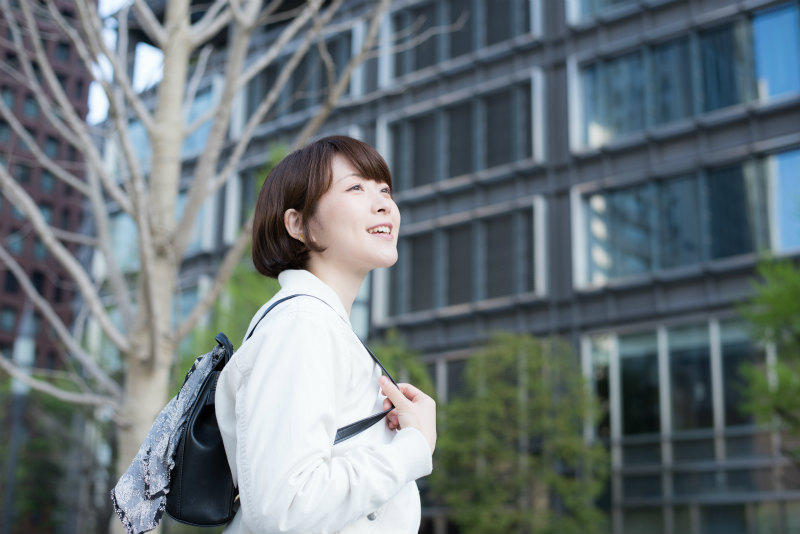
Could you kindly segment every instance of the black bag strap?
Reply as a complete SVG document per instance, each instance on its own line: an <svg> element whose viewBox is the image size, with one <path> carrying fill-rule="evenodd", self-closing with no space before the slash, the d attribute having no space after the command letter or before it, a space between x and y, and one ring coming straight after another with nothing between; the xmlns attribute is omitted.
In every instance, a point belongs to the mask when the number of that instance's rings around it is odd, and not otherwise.
<svg viewBox="0 0 800 534"><path fill-rule="evenodd" d="M338 443L356 435L370 427L385 417L395 407L393 407L337 429L334 444ZM254 333L258 325L270 311L278 305L286 301L299 296L306 296L315 298L330 307L328 303L316 296L305 294L294 294L282 298L270 305L264 312L245 339L246 342ZM388 371L364 342L356 335L362 345L382 371L391 381L397 387L396 382Z"/></svg>

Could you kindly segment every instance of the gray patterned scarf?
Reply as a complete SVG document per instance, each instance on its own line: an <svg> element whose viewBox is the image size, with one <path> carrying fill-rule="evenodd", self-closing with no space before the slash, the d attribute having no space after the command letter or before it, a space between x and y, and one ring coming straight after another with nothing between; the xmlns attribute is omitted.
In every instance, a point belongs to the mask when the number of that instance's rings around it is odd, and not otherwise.
<svg viewBox="0 0 800 534"><path fill-rule="evenodd" d="M184 427L189 416L193 405L205 380L225 353L222 345L217 345L212 351L198 357L187 374L183 385L177 395L173 397L157 417L131 464L111 492L111 497L115 511L129 534L141 534L157 527L160 522L166 506L166 495L169 491L170 474L174 466L174 455Z"/></svg>

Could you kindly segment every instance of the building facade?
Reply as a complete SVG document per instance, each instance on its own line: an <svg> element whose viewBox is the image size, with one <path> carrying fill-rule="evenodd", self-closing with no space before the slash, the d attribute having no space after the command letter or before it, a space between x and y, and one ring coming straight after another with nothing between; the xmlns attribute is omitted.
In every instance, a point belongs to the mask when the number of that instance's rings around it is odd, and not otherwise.
<svg viewBox="0 0 800 534"><path fill-rule="evenodd" d="M319 134L347 133L373 144L387 159L394 175L395 198L403 214L398 265L372 275L354 311L354 323L371 336L396 328L410 346L423 354L443 402L460 391L465 360L495 330L562 336L576 344L582 369L609 410L606 419L588 433L608 444L613 465L606 501L614 533L800 532L800 471L782 456L780 436L759 425L742 409L739 367L744 361L768 366L781 355L752 341L735 308L748 295L756 261L764 253L792 257L800 251L800 2L786 0L397 0L383 22L377 53L356 70L342 103ZM185 260L182 280L188 308L255 201L257 182L271 150L289 141L317 111L327 85L319 58L312 54L300 67L272 114L262 123L236 178L204 210L197 245ZM351 0L325 36L332 59L339 66L364 42L366 1ZM276 78L281 63L251 81L236 103L235 139ZM443 532L446 521L428 508L423 530ZM209 103L217 98L213 74L204 86ZM275 38L267 27L260 43Z"/></svg>

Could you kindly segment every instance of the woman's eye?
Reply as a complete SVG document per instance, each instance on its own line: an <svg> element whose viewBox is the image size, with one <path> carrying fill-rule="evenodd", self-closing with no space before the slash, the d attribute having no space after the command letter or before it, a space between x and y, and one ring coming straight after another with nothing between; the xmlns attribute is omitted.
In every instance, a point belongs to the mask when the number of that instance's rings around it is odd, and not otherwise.
<svg viewBox="0 0 800 534"><path fill-rule="evenodd" d="M359 184L358 184L351 187L350 190L361 190L363 189L361 185Z"/></svg>
<svg viewBox="0 0 800 534"><path fill-rule="evenodd" d="M382 193L387 194L391 196L392 192L390 188L386 187L388 188L383 188L381 191Z"/></svg>

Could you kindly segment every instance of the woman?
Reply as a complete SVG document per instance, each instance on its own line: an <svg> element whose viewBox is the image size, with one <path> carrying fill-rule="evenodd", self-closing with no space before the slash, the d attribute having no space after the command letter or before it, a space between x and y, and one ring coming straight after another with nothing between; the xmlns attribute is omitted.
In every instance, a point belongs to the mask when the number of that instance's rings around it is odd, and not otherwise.
<svg viewBox="0 0 800 534"><path fill-rule="evenodd" d="M434 400L411 385L401 383L399 389L384 377L350 327L349 314L358 290L370 269L393 266L397 259L397 237L401 217L391 195L391 177L385 161L369 145L348 137L336 136L321 139L287 156L269 174L257 199L253 232L253 263L263 275L278 278L282 288L254 317L248 330L256 329L221 373L216 392L217 416L228 459L240 493L240 509L224 532L417 532L420 520L420 502L415 480L430 473L436 438ZM336 429L392 406L396 406L386 419L354 437L333 445ZM277 305L259 324L258 319L269 304L294 293L303 295Z"/></svg>

